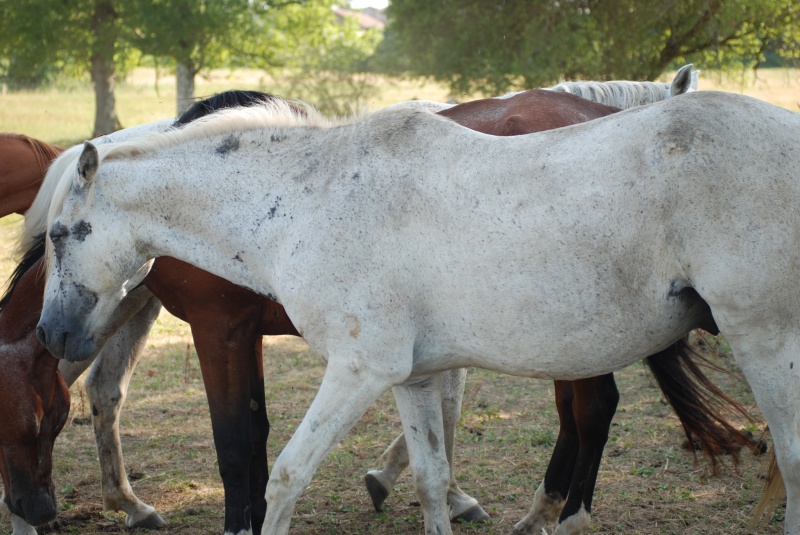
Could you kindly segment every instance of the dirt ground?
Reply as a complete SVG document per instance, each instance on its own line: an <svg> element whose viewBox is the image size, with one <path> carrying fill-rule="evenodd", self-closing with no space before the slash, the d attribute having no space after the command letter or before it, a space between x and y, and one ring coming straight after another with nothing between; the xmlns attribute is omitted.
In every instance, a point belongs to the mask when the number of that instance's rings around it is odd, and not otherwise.
<svg viewBox="0 0 800 535"><path fill-rule="evenodd" d="M621 399L599 476L593 511L593 533L692 534L745 533L751 509L760 496L764 469L762 459L744 451L738 465L726 459L714 476L706 462L680 447L684 439L679 425L644 366L639 363L617 374ZM169 524L166 533L221 533L223 522L223 499L199 369L188 333L170 317L162 317L133 380L120 427L131 484L139 497L157 508ZM455 533L507 533L525 513L548 462L557 431L552 384L476 370L470 372L463 419L457 435L457 473L462 487L480 500L493 519L482 526L456 525ZM368 412L344 442L331 454L299 501L292 523L292 534L422 533L422 516L406 473L402 477L382 514L375 513L362 483L363 474L373 466L385 446L401 431L391 395L386 395ZM73 417L58 440L55 455L55 484L61 510L53 532L94 534L124 532L124 515L102 511L97 463L86 400L79 384L73 387ZM312 399L324 371L324 364L299 338L265 338L266 394L272 429L269 444L271 461L290 437ZM757 412L745 383L725 375L715 377L727 392ZM780 507L760 533L782 533ZM723 353L714 359L724 367L733 368L732 359ZM764 426L758 418L755 424L734 420L758 433ZM1 521L0 533L10 533L8 521Z"/></svg>

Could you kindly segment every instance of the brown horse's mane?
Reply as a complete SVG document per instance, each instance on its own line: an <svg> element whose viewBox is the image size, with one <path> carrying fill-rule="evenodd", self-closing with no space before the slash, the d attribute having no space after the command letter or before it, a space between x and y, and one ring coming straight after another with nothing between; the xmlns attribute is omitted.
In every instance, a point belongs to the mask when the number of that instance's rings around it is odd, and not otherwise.
<svg viewBox="0 0 800 535"><path fill-rule="evenodd" d="M50 164L65 148L57 145L52 145L34 138L29 137L24 135L20 135L20 138L27 142L35 154L38 164L40 168L42 177L44 177Z"/></svg>
<svg viewBox="0 0 800 535"><path fill-rule="evenodd" d="M65 147L50 144L45 142L28 136L24 134L20 134L7 132L0 132L0 138L8 138L15 139L28 144L35 156L43 178L50 164L59 154L65 150Z"/></svg>

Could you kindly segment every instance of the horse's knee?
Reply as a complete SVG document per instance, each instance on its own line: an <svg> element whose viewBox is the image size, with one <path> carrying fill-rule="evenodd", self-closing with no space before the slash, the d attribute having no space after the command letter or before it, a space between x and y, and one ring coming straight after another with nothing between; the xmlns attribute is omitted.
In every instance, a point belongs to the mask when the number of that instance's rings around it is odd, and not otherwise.
<svg viewBox="0 0 800 535"><path fill-rule="evenodd" d="M410 467L412 471L412 477L417 493L419 499L422 504L430 503L437 500L445 500L451 483L449 465L443 455L432 455L425 458L412 460Z"/></svg>

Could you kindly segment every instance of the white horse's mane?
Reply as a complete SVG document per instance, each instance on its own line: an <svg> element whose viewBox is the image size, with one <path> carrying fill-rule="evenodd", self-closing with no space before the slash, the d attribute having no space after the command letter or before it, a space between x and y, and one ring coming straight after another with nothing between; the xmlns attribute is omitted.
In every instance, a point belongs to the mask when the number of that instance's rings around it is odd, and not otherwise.
<svg viewBox="0 0 800 535"><path fill-rule="evenodd" d="M553 91L570 93L583 98L604 104L616 106L625 109L657 102L670 98L671 83L621 81L599 82L588 81L584 82L578 82L563 82L547 89Z"/></svg>
<svg viewBox="0 0 800 535"><path fill-rule="evenodd" d="M191 122L180 128L172 129L162 133L152 133L126 141L98 147L99 161L147 153L174 146L198 139L209 138L217 135L231 132L304 126L327 128L352 122L354 118L329 119L305 104L276 99L262 104L248 107L239 107L221 110Z"/></svg>
<svg viewBox="0 0 800 535"><path fill-rule="evenodd" d="M698 90L699 76L699 71L691 71L692 65L688 64L678 71L675 79L668 83L641 81L643 82L629 81L585 81L563 82L551 87L543 88L545 90L570 93L585 99L603 104L626 109L662 101L673 96L673 91L679 88L675 85L685 70L689 70L690 82L685 92ZM503 99L513 97L521 92L512 92L496 98Z"/></svg>
<svg viewBox="0 0 800 535"><path fill-rule="evenodd" d="M303 126L307 127L330 128L355 122L367 114L365 110L344 118L328 119L310 106L303 103L276 99L259 105L226 109L215 112L178 128L173 128L163 132L147 133L129 140L115 142L103 139L95 140L99 163L108 160L135 156L167 148L198 139L205 139L221 134L266 129L272 130ZM17 247L17 255L24 254L46 230L59 215L72 186L80 183L77 162L84 148L82 144L67 150L52 163L46 175L39 193L26 214L24 230ZM48 267L53 256L49 240L46 245L46 258ZM88 191L90 200L94 187L94 181Z"/></svg>
<svg viewBox="0 0 800 535"><path fill-rule="evenodd" d="M607 105L625 109L662 101L670 97L671 83L620 81L599 82L595 81L577 81L575 82L563 82L551 87L542 88L549 91L570 93L585 99ZM496 98L504 99L510 98L522 92L512 92Z"/></svg>

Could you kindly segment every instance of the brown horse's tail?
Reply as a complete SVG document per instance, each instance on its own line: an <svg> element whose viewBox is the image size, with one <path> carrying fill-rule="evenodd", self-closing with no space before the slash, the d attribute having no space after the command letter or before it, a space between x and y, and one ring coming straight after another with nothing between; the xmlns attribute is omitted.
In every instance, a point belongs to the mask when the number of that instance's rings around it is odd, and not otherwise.
<svg viewBox="0 0 800 535"><path fill-rule="evenodd" d="M688 343L688 338L684 338L661 352L647 358L646 362L653 374L663 394L679 418L687 436L689 449L693 451L700 449L710 458L713 468L717 469L717 455L730 454L738 461L738 454L742 446L746 446L755 451L763 451L763 443L735 428L723 416L723 412L737 412L752 422L751 417L742 405L733 400L718 388L702 371L697 361L716 369L720 368L698 353Z"/></svg>

